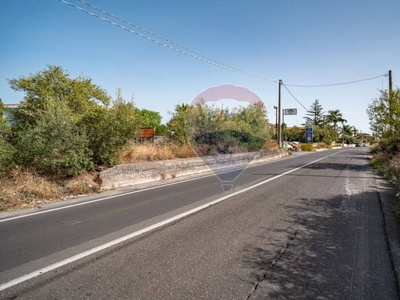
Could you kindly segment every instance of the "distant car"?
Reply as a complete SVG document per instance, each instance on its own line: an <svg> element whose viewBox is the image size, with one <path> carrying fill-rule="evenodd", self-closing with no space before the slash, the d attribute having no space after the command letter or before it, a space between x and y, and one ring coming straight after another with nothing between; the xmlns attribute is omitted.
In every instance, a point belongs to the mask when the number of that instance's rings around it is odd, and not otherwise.
<svg viewBox="0 0 400 300"><path fill-rule="evenodd" d="M289 143L285 142L283 144L283 148L286 150L292 150L293 148Z"/></svg>
<svg viewBox="0 0 400 300"><path fill-rule="evenodd" d="M361 144L359 143L355 143L355 147L361 147Z"/></svg>

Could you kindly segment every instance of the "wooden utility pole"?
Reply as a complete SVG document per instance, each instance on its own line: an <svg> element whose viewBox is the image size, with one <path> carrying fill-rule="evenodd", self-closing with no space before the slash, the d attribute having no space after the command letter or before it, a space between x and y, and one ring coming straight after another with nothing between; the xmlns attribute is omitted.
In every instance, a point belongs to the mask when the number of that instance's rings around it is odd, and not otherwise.
<svg viewBox="0 0 400 300"><path fill-rule="evenodd" d="M389 85L389 116L391 124L390 125L390 132L392 135L394 130L393 125L393 111L392 94L392 72L390 69L388 73Z"/></svg>
<svg viewBox="0 0 400 300"><path fill-rule="evenodd" d="M282 141L281 118L281 90L282 80L279 80L278 98L278 107L277 111L278 117L278 124L277 128L278 128L277 136L279 147L282 147Z"/></svg>
<svg viewBox="0 0 400 300"><path fill-rule="evenodd" d="M275 108L275 113L276 117L275 120L276 118L275 123L275 131L276 139L278 139L278 115L277 111L278 107L277 106L273 106L274 110Z"/></svg>

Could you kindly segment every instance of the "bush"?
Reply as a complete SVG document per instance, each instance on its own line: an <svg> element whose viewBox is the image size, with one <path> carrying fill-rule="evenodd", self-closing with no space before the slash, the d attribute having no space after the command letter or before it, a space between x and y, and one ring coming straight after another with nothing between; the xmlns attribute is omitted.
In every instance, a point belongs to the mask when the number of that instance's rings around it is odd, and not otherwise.
<svg viewBox="0 0 400 300"><path fill-rule="evenodd" d="M0 173L7 171L13 164L13 157L15 153L15 148L9 143L3 139L1 135L0 136Z"/></svg>
<svg viewBox="0 0 400 300"><path fill-rule="evenodd" d="M16 162L23 166L35 168L39 174L54 176L58 178L64 178L80 174L86 170L91 169L93 165L91 157L92 153L89 149L89 142L87 137L74 122L71 116L69 115L70 111L61 102L49 102L45 110L36 121L36 125L25 130L19 133L16 156Z"/></svg>
<svg viewBox="0 0 400 300"><path fill-rule="evenodd" d="M305 143L301 145L301 150L304 151L313 151L314 149L312 144L308 143Z"/></svg>
<svg viewBox="0 0 400 300"><path fill-rule="evenodd" d="M87 113L82 120L82 125L85 129L90 142L89 145L90 149L93 153L94 163L98 165L104 164L110 166L119 163L118 155L125 145L136 137L139 131L140 125L140 116L138 115L138 111L135 107L133 102L127 102L123 99L120 91L118 91L117 98L113 103L111 107L99 107Z"/></svg>

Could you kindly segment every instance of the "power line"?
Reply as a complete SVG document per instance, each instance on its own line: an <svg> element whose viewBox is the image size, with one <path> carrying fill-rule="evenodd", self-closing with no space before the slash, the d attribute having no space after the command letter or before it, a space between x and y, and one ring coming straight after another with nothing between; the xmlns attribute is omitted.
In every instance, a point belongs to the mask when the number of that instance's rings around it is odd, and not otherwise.
<svg viewBox="0 0 400 300"><path fill-rule="evenodd" d="M286 84L283 84L284 87L295 100L308 112L308 109L299 101L287 87Z"/></svg>
<svg viewBox="0 0 400 300"><path fill-rule="evenodd" d="M225 64L218 63L214 60L206 59L198 56L181 50L149 37L140 33L123 26L91 12L64 0L58 0L61 2L72 7L90 15L112 25L120 28L157 44L170 49L177 52L198 60L205 62L211 65L215 66L240 74L245 75L267 81L278 82L278 81L268 79L261 76L250 73L233 67Z"/></svg>
<svg viewBox="0 0 400 300"><path fill-rule="evenodd" d="M324 87L335 86L351 84L360 82L372 80L378 78L385 76L387 76L387 73L380 75L374 77L357 80L353 81L338 83L327 84L315 85L303 85L289 84L285 84L285 86L301 87L305 88L318 87Z"/></svg>
<svg viewBox="0 0 400 300"><path fill-rule="evenodd" d="M195 59L226 70L266 81L274 82L278 83L278 80L272 80L228 65L204 55L191 49L170 40L137 25L121 18L89 3L83 0L78 0L82 3L106 14L127 24L154 36L171 44L176 47L171 46L130 29L91 12L64 0L58 0L61 2L83 12L99 19L114 26L118 27L133 34L167 48ZM383 76L387 76L387 73L369 78L339 83L311 85L284 84L284 86L296 101L307 110L294 96L288 89L287 86L307 88L322 87L337 86L351 84L375 79ZM183 51L176 48L177 47L187 51Z"/></svg>
<svg viewBox="0 0 400 300"><path fill-rule="evenodd" d="M184 46L169 39L163 37L138 25L128 21L113 14L94 5L83 0L78 0L82 3L93 8L94 9L121 21L124 23L134 27L155 37L156 37L173 45L195 54L206 59L221 65L235 70L243 73L250 76L256 77L265 81L278 82L277 80L273 80L257 75L251 73L234 67L228 65L217 60L202 54L185 46Z"/></svg>

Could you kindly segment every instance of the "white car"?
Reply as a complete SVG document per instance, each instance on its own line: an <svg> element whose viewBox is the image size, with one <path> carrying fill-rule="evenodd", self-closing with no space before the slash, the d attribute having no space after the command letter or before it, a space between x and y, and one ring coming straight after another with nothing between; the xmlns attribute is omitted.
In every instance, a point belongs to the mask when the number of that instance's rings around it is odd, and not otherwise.
<svg viewBox="0 0 400 300"><path fill-rule="evenodd" d="M291 145L286 142L283 143L283 148L286 150L292 150L293 148Z"/></svg>

